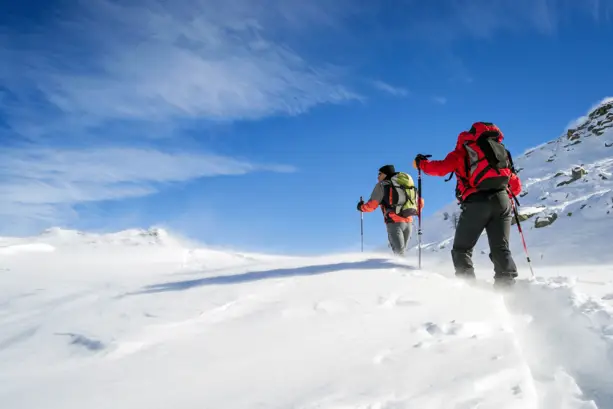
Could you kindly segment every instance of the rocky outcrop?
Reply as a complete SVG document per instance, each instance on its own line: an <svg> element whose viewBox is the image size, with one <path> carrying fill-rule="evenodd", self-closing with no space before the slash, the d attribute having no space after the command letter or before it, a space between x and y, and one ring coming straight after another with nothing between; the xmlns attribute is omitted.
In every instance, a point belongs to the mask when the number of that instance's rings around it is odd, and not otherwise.
<svg viewBox="0 0 613 409"><path fill-rule="evenodd" d="M588 173L584 168L580 167L575 167L572 171L570 180L564 181L557 184L557 187L563 186L574 182L580 179L584 176L588 174ZM560 174L556 174L556 177L561 175Z"/></svg>
<svg viewBox="0 0 613 409"><path fill-rule="evenodd" d="M521 223L530 218L534 216L534 214L519 214L517 215ZM514 216L511 221L511 225L517 224L516 223L516 219Z"/></svg>
<svg viewBox="0 0 613 409"><path fill-rule="evenodd" d="M546 227L552 224L558 217L556 213L552 213L552 214L537 217L535 221L535 228L541 228Z"/></svg>
<svg viewBox="0 0 613 409"><path fill-rule="evenodd" d="M568 129L566 133L566 137L568 140L577 142L583 136L588 136L592 135L599 136L603 134L607 128L613 128L613 101L609 101L602 104L591 112L590 112L586 121L576 128Z"/></svg>

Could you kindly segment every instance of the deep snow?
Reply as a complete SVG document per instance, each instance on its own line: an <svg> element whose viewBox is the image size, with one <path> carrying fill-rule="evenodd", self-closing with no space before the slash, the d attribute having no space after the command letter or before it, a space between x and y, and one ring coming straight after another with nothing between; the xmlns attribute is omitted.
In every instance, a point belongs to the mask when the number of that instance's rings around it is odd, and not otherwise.
<svg viewBox="0 0 613 409"><path fill-rule="evenodd" d="M56 230L31 239L4 239L0 260L0 400L3 408L228 408L378 408L613 408L613 323L611 309L613 289L609 266L595 267L581 276L576 270L540 269L537 281L522 280L514 292L506 295L494 292L486 279L474 288L455 280L435 253L426 256L423 270L417 271L414 259L395 259L386 254L348 254L311 258L247 255L187 246L163 231L149 232L127 231L108 236Z"/></svg>

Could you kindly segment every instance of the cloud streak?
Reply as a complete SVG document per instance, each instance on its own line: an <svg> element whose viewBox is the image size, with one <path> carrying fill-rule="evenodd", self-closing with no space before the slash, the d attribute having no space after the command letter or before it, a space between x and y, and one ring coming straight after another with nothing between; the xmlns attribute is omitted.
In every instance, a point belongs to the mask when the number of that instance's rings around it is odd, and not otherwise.
<svg viewBox="0 0 613 409"><path fill-rule="evenodd" d="M0 153L0 227L16 234L80 220L84 205L153 195L169 185L204 177L247 174L253 172L293 172L292 166L259 164L247 160L206 153L161 150L160 146L181 147L187 139L196 151L201 151L210 126L242 120L255 120L276 115L298 115L320 104L335 104L363 99L346 84L346 73L338 67L302 55L295 45L314 30L338 30L338 16L346 11L346 1L307 3L295 0L266 0L257 3L247 0L187 0L179 2L160 0L125 2L110 0L89 0L85 2L58 2L35 21L24 19L15 24L0 25L0 139L8 141Z"/></svg>
<svg viewBox="0 0 613 409"><path fill-rule="evenodd" d="M44 106L48 112L46 120L54 124L60 117L63 125L93 126L107 120L135 120L162 121L174 118L203 118L215 121L255 119L278 114L298 115L319 104L340 103L361 97L344 85L342 73L336 67L307 61L278 37L291 40L298 12L304 12L303 24L332 25L334 20L327 10L294 2L268 1L267 7L246 0L165 2L159 1L121 3L108 0L92 0L55 14L65 17L32 28L28 33L6 31L0 34L0 57L6 66L0 69L5 105L9 107L9 124L23 132L28 132L27 124L31 118L22 107Z"/></svg>
<svg viewBox="0 0 613 409"><path fill-rule="evenodd" d="M543 34L550 35L556 32L559 26L569 19L584 16L594 20L607 19L613 7L613 2L609 0L587 0L583 1L565 0L441 0L437 5L437 14L419 11L412 14L411 37L424 41L446 45L453 42L470 37L477 39L491 39L494 35L504 31L519 33L524 33L527 29L534 30Z"/></svg>
<svg viewBox="0 0 613 409"><path fill-rule="evenodd" d="M409 91L405 88L394 86L382 81L378 80L373 82L373 86L379 90L385 92L394 96L404 97L409 95Z"/></svg>
<svg viewBox="0 0 613 409"><path fill-rule="evenodd" d="M259 171L282 172L294 172L295 168L285 165L257 164L217 155L182 152L163 152L151 149L119 148L95 149L96 150L12 149L0 152L0 195L0 224L6 228L20 229L24 226L34 226L47 227L79 217L74 209L75 205L91 202L141 197L156 193L168 183L183 182L197 178L225 175L240 175Z"/></svg>

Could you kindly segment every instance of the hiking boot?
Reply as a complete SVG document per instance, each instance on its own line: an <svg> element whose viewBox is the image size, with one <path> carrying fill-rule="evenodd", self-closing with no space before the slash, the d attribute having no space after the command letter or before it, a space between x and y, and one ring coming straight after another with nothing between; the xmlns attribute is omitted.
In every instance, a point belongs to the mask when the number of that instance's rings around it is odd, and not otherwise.
<svg viewBox="0 0 613 409"><path fill-rule="evenodd" d="M456 278L464 281L469 284L472 284L476 281L476 277L474 273L456 273L455 276Z"/></svg>
<svg viewBox="0 0 613 409"><path fill-rule="evenodd" d="M515 277L504 276L502 277L495 277L494 280L495 280L493 285L494 289L499 290L508 290L512 289L515 283Z"/></svg>

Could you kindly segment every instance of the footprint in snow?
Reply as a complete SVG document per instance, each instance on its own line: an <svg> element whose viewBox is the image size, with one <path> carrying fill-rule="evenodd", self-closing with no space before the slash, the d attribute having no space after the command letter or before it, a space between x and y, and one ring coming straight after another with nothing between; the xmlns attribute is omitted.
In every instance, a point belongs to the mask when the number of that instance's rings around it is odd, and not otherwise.
<svg viewBox="0 0 613 409"><path fill-rule="evenodd" d="M394 294L384 297L380 297L378 302L380 306L385 307L393 307L397 306L402 307L412 307L421 305L421 303L412 299L408 297L399 296Z"/></svg>
<svg viewBox="0 0 613 409"><path fill-rule="evenodd" d="M90 338L84 335L75 333L56 333L56 335L63 336L67 336L71 338L70 344L82 347L90 351L98 351L103 349L107 346L104 343L98 340Z"/></svg>
<svg viewBox="0 0 613 409"><path fill-rule="evenodd" d="M314 304L313 309L316 311L321 311L327 313L334 313L345 312L359 306L358 302L354 300L324 300Z"/></svg>
<svg viewBox="0 0 613 409"><path fill-rule="evenodd" d="M388 349L386 349L377 354L373 359L374 364L381 364L385 362L390 360L390 356L393 354L392 350Z"/></svg>
<svg viewBox="0 0 613 409"><path fill-rule="evenodd" d="M424 339L414 345L414 347L426 347L432 344L432 342L440 343L452 339L453 337L461 339L476 339L489 336L494 330L491 326L485 323L477 322L471 322L459 323L454 320L447 323L439 324L431 322L426 322L414 331L423 335Z"/></svg>

